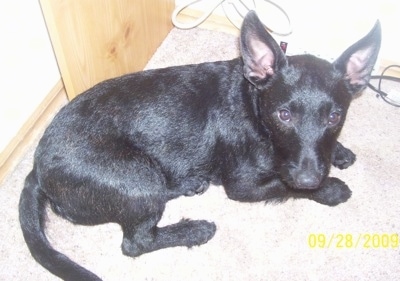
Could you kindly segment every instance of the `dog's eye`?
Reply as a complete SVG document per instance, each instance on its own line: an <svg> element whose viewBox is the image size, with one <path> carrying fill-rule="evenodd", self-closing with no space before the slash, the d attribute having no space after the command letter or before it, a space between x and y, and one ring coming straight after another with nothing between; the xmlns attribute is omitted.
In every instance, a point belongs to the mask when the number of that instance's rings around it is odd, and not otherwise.
<svg viewBox="0 0 400 281"><path fill-rule="evenodd" d="M337 125L340 122L341 118L341 117L340 113L336 112L332 112L329 116L328 120L328 124L331 126Z"/></svg>
<svg viewBox="0 0 400 281"><path fill-rule="evenodd" d="M279 116L280 120L284 122L288 122L290 121L292 117L290 111L285 109L283 109L279 111Z"/></svg>

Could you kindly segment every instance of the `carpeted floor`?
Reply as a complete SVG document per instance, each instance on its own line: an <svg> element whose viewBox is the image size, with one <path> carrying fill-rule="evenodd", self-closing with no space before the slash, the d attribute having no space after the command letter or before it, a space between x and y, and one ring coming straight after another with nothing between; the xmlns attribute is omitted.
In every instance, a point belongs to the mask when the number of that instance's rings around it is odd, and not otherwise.
<svg viewBox="0 0 400 281"><path fill-rule="evenodd" d="M93 227L74 226L50 213L47 234L56 248L97 274L105 280L169 280L173 281L196 280L350 280L400 280L400 248L394 239L400 231L400 115L399 110L384 103L368 90L362 96L354 101L350 109L347 123L340 140L357 154L358 158L353 166L343 172L333 168L332 173L346 182L353 191L353 197L348 202L333 208L321 205L309 200L290 200L283 205L248 204L229 201L220 186L212 186L204 195L170 201L160 225L179 221L183 217L194 219L205 219L214 221L218 227L217 234L209 243L192 249L180 248L163 249L134 259L122 255L120 248L122 233L117 225L105 225ZM33 145L19 165L0 187L0 210L2 222L0 226L0 280L56 280L32 259L23 240L18 223L17 206L24 179L32 165ZM149 63L148 68L233 58L238 55L238 45L235 37L220 33L197 29L185 31L174 29L169 35ZM390 88L398 92L400 88L394 84Z"/></svg>

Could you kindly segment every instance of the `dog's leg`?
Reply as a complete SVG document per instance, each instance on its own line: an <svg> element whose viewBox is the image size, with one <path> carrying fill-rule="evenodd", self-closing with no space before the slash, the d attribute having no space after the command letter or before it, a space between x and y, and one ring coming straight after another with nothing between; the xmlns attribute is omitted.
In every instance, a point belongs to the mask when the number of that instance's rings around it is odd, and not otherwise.
<svg viewBox="0 0 400 281"><path fill-rule="evenodd" d="M347 201L351 196L352 193L348 186L342 181L340 179L331 177L326 179L320 189L312 190L299 190L288 188L278 179L272 180L265 184L259 185L249 182L237 182L234 184L224 184L225 192L230 199L243 202L256 202L260 201L273 202L281 202L286 200L289 198L305 198L310 199L322 204L330 206L334 206Z"/></svg>
<svg viewBox="0 0 400 281"><path fill-rule="evenodd" d="M290 196L296 198L305 198L313 200L321 204L331 206L335 206L341 203L345 202L350 198L352 193L348 186L344 182L337 178L331 177L325 179L322 185L319 189L313 190L297 190L291 189Z"/></svg>
<svg viewBox="0 0 400 281"><path fill-rule="evenodd" d="M227 195L230 199L242 202L249 202L272 201L281 202L287 199L288 191L285 185L278 178L274 178L262 181L254 180L255 176L254 175L253 179L247 178L244 180L239 179L235 179L229 182L224 182L223 184L225 191Z"/></svg>
<svg viewBox="0 0 400 281"><path fill-rule="evenodd" d="M351 150L346 148L339 142L338 141L335 149L333 153L332 164L336 167L340 169L345 169L352 165L356 160L356 156Z"/></svg>
<svg viewBox="0 0 400 281"><path fill-rule="evenodd" d="M125 255L135 257L145 253L169 247L183 246L190 247L203 244L209 241L214 235L216 231L216 227L214 223L202 220L190 220L184 219L177 223L163 227L157 227L155 224L159 221L159 216L157 215L136 226L135 224L134 228L124 229L124 236L122 246L122 250Z"/></svg>
<svg viewBox="0 0 400 281"><path fill-rule="evenodd" d="M122 250L125 255L135 257L145 253L150 252L169 247L183 246L190 247L203 244L210 240L214 235L216 231L216 224L203 220L183 220L175 224L159 227L157 225L161 218L168 200L183 195L182 190L168 189L167 184L160 167L159 167L142 153L141 157L145 160L135 159L138 164L135 168L131 165L133 175L136 170L136 175L141 171L145 171L143 175L134 179L138 180L137 185L141 187L140 191L127 193L123 200L124 209L119 222L123 231L123 235ZM195 182L188 188L198 189ZM185 181L181 182L184 186Z"/></svg>
<svg viewBox="0 0 400 281"><path fill-rule="evenodd" d="M227 195L230 199L242 202L251 202L272 201L281 202L287 199L288 191L286 186L281 180L278 175L274 170L274 164L272 158L265 157L265 155L269 155L273 152L271 146L261 146L254 147L251 153L247 153L245 157L235 156L227 162L222 170L221 181Z"/></svg>
<svg viewBox="0 0 400 281"><path fill-rule="evenodd" d="M325 205L334 206L347 201L351 196L352 193L348 186L342 181L340 179L331 177L326 179L323 184L321 188L311 193L310 199Z"/></svg>

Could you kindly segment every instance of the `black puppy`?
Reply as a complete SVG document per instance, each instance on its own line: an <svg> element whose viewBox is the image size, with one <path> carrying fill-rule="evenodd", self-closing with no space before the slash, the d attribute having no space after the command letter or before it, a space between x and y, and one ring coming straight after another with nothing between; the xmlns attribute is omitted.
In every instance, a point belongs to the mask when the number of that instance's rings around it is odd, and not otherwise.
<svg viewBox="0 0 400 281"><path fill-rule="evenodd" d="M378 22L369 34L346 50L333 64L310 55L286 57L278 45L266 31L253 11L245 17L241 33L241 45L242 57L233 60L152 70L127 75L100 83L76 98L60 111L43 136L36 151L33 169L27 178L20 200L20 222L26 242L34 258L52 273L66 280L100 280L97 276L83 268L52 248L45 236L44 229L45 206L49 202L54 212L77 224L93 225L114 222L121 225L123 232L122 250L125 255L134 256L167 247L200 245L212 238L217 227L211 222L185 220L163 227L157 227L167 201L180 196L204 192L210 183L222 184L230 199L250 202L275 200L282 201L288 197L307 198L332 206L346 201L352 195L350 190L340 179L327 177L331 164L344 169L355 161L355 155L336 141L345 120L346 112L353 97L366 87L380 48L380 26Z"/></svg>

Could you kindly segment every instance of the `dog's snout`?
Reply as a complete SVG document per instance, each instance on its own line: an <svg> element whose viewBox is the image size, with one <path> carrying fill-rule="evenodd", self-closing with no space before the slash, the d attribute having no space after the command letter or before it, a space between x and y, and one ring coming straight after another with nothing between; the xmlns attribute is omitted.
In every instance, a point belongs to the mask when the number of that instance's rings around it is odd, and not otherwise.
<svg viewBox="0 0 400 281"><path fill-rule="evenodd" d="M320 176L316 173L315 173L308 171L301 171L295 176L294 180L296 187L296 188L303 189L314 189L318 188L321 182L321 180Z"/></svg>
<svg viewBox="0 0 400 281"><path fill-rule="evenodd" d="M297 189L316 189L319 187L322 180L322 176L318 169L318 165L314 159L307 157L302 160L300 165L293 168L291 172L292 178Z"/></svg>

